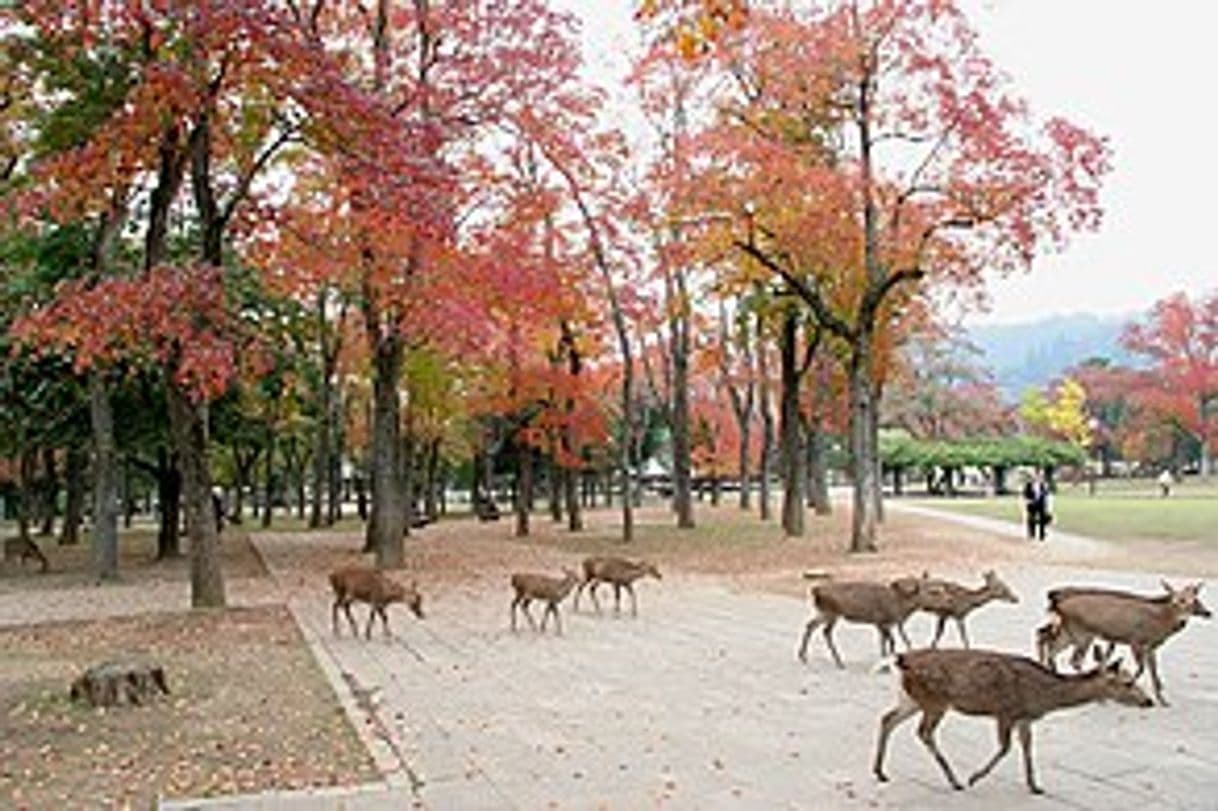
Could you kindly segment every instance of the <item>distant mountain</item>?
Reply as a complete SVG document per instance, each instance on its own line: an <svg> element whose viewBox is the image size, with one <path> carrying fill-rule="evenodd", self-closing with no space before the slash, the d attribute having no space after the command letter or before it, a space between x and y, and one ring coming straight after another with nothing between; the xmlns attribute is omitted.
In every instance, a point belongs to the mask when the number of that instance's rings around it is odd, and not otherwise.
<svg viewBox="0 0 1218 811"><path fill-rule="evenodd" d="M1135 365L1137 360L1120 345L1119 336L1131 317L1077 314L1064 316L1052 316L1034 321L1008 324L980 325L968 328L968 336L983 352L982 362L991 370L1000 389L1008 401L1017 401L1029 386L1041 387L1060 376L1062 371L1093 357L1104 357L1117 364Z"/></svg>

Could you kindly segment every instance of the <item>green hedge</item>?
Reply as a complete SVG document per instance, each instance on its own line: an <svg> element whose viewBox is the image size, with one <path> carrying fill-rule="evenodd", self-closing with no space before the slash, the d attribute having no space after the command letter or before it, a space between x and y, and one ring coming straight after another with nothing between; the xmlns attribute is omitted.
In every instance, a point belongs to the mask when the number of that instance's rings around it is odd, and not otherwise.
<svg viewBox="0 0 1218 811"><path fill-rule="evenodd" d="M881 436L879 443L882 463L888 468L960 468L965 466L1007 468L1022 465L1045 467L1082 464L1087 459L1083 449L1069 443L1028 436L954 441L931 441L919 440L906 436Z"/></svg>

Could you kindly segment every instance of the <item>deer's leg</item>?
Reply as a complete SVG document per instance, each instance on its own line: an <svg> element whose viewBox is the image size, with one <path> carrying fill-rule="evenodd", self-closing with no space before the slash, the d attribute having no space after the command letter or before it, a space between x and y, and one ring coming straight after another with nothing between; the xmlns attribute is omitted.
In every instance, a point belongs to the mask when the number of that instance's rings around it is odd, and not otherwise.
<svg viewBox="0 0 1218 811"><path fill-rule="evenodd" d="M381 617L383 628L383 633L386 638L392 638L392 633L388 624L387 609L387 605L381 605L376 608L376 612Z"/></svg>
<svg viewBox="0 0 1218 811"><path fill-rule="evenodd" d="M1162 683L1158 674L1156 658L1154 648L1146 650L1145 658L1151 676L1152 684L1155 696L1161 706L1170 706L1162 694Z"/></svg>
<svg viewBox="0 0 1218 811"><path fill-rule="evenodd" d="M934 732L946 711L947 707L941 705L923 708L923 715L918 728L918 736L933 755L943 771L949 782L955 789L961 790L965 787L958 781L949 763L938 747L934 737Z"/></svg>
<svg viewBox="0 0 1218 811"><path fill-rule="evenodd" d="M997 729L999 749L986 764L969 778L968 785L972 786L988 774L1000 760L1006 756L1010 748L1012 725L1011 721L1000 717L997 721Z"/></svg>
<svg viewBox="0 0 1218 811"><path fill-rule="evenodd" d="M806 653L810 638L814 631L822 621L821 615L817 614L808 621L797 652L797 658L802 662L806 662Z"/></svg>
<svg viewBox="0 0 1218 811"><path fill-rule="evenodd" d="M823 632L825 639L833 657L838 667L842 669L845 667L833 641L832 632L834 626L836 622L836 616L826 621Z"/></svg>
<svg viewBox="0 0 1218 811"><path fill-rule="evenodd" d="M1130 650L1136 664L1136 669L1132 677L1135 682L1141 675L1145 669L1146 663L1146 650L1142 646L1135 644L1130 644Z"/></svg>
<svg viewBox="0 0 1218 811"><path fill-rule="evenodd" d="M596 613L599 614L601 609L600 608L599 601L597 597L597 591L602 581L597 580L592 582L589 591Z"/></svg>
<svg viewBox="0 0 1218 811"><path fill-rule="evenodd" d="M945 629L947 619L946 615L939 614L937 617L935 633L930 645L931 649L936 648Z"/></svg>
<svg viewBox="0 0 1218 811"><path fill-rule="evenodd" d="M1043 794L1043 789L1036 783L1032 757L1032 746L1031 721L1026 720L1018 722L1017 728L1023 753L1026 783L1033 794Z"/></svg>
<svg viewBox="0 0 1218 811"><path fill-rule="evenodd" d="M580 596L588 582L590 581L586 579L578 585L575 592L573 603L573 610L578 611Z"/></svg>
<svg viewBox="0 0 1218 811"><path fill-rule="evenodd" d="M970 645L967 634L965 625L965 621L963 617L957 617L955 620L956 622L960 638L965 649L969 649Z"/></svg>
<svg viewBox="0 0 1218 811"><path fill-rule="evenodd" d="M359 630L352 610L352 601L349 599L343 603L343 609L346 616L354 637L358 638L359 634Z"/></svg>
<svg viewBox="0 0 1218 811"><path fill-rule="evenodd" d="M912 650L912 645L903 625L903 621L896 622L896 628L901 637L904 644L905 644L906 650ZM895 644L893 647L893 652L895 655Z"/></svg>
<svg viewBox="0 0 1218 811"><path fill-rule="evenodd" d="M339 621L340 599L336 598L332 606L332 631L335 636L340 636L339 627Z"/></svg>
<svg viewBox="0 0 1218 811"><path fill-rule="evenodd" d="M372 629L377 615L377 607L376 603L369 603L369 616L365 631L365 639L370 641Z"/></svg>
<svg viewBox="0 0 1218 811"><path fill-rule="evenodd" d="M556 626L556 632L558 635L562 635L562 630L561 619L557 603L552 602L547 605L547 610L553 614Z"/></svg>
<svg viewBox="0 0 1218 811"><path fill-rule="evenodd" d="M881 659L891 653L895 654L895 643L890 626L876 625L879 636L880 648L880 653Z"/></svg>
<svg viewBox="0 0 1218 811"><path fill-rule="evenodd" d="M897 706L885 713L881 719L880 728L873 768L873 773L879 781L888 781L887 777L883 770L883 764L887 742L893 730L910 718L919 710L918 705L901 689Z"/></svg>
<svg viewBox="0 0 1218 811"><path fill-rule="evenodd" d="M637 599L632 583L626 583L625 587L630 595L631 601L632 616L637 617Z"/></svg>
<svg viewBox="0 0 1218 811"><path fill-rule="evenodd" d="M615 614L620 613L620 597L622 590L622 583L613 583L615 599Z"/></svg>
<svg viewBox="0 0 1218 811"><path fill-rule="evenodd" d="M1094 634L1083 632L1075 633L1067 629L1073 645L1073 650L1071 656L1071 664L1075 671L1081 671L1085 662L1086 655L1094 639Z"/></svg>
<svg viewBox="0 0 1218 811"><path fill-rule="evenodd" d="M514 633L517 629L517 624L516 613L518 607L522 601L522 595L517 595L513 600L511 604L511 628Z"/></svg>
<svg viewBox="0 0 1218 811"><path fill-rule="evenodd" d="M543 610L543 616L541 621L540 630L544 632L549 616L553 607L553 603L547 602L546 606Z"/></svg>
<svg viewBox="0 0 1218 811"><path fill-rule="evenodd" d="M520 608L526 618L529 622L530 628L536 630L538 626L529 609L532 599L526 595L521 598Z"/></svg>

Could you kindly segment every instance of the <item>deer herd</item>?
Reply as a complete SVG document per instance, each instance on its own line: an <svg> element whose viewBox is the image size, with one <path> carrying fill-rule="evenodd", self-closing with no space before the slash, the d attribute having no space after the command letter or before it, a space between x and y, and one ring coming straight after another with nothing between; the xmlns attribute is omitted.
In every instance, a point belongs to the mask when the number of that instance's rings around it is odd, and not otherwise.
<svg viewBox="0 0 1218 811"><path fill-rule="evenodd" d="M995 719L999 748L990 759L967 779L970 786L987 775L1009 751L1012 732L1018 733L1027 787L1036 794L1042 791L1034 776L1031 725L1054 710L1105 701L1136 707L1167 706L1154 654L1193 617L1212 616L1199 598L1200 582L1177 588L1163 581L1163 594L1142 595L1104 588L1070 586L1048 591L1048 621L1035 631L1036 659L1013 653L971 649L965 623L969 614L992 601L1018 603L1017 594L992 571L986 571L981 586L972 588L925 573L884 582L835 580L823 573L805 573L804 578L816 581L808 591L814 613L804 626L796 657L806 664L810 639L819 627L837 668L845 668L831 633L839 620L876 627L883 664L894 662L899 674L898 702L881 717L872 773L885 782L884 757L890 734L913 715L922 713L916 732L954 789L964 788L936 741L935 731L948 710ZM516 632L518 609L533 628L543 631L551 614L559 635L562 631L558 607L574 589L574 610L586 589L598 614L597 588L605 584L614 587L615 610L620 612L622 590L630 594L632 615L638 608L633 583L646 575L661 580L659 569L647 561L602 556L585 558L581 573L565 567L561 577L529 572L511 574L511 630ZM375 569L351 565L329 575L334 597L332 612L334 634L339 634L339 611L343 610L356 637L359 632L351 612L352 601L371 605L364 637L369 638L377 616L390 636L386 607L400 601L422 620L422 599L414 582L406 587ZM914 650L903 625L918 610L936 618L935 632L927 648ZM1138 669L1131 674L1110 660L1117 645L1126 645ZM954 621L962 649L938 649L949 619ZM1072 673L1058 673L1057 657L1069 648ZM1149 670L1154 700L1136 684L1144 669ZM534 601L545 605L539 627L528 608ZM897 654L894 632L899 635L907 651ZM1088 650L1094 655L1094 666L1085 668Z"/></svg>

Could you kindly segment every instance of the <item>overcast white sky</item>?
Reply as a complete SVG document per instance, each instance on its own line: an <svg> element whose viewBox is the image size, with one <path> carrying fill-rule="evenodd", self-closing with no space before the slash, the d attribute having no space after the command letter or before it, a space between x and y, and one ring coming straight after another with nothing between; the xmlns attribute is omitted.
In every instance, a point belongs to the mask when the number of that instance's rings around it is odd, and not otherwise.
<svg viewBox="0 0 1218 811"><path fill-rule="evenodd" d="M1194 295L1218 289L1218 263L1214 259L1218 233L1218 92L1218 45L1214 38L1218 7L1206 0L963 0L986 50L1040 115L1060 114L1109 137L1114 151L1114 169L1104 189L1105 221L1100 233L1079 237L1064 254L1040 259L1030 275L990 283L993 312L968 319L973 323L1022 321L1043 315L1082 312L1131 315L1147 309L1153 301L1180 289ZM555 0L557 5L583 16L588 57L599 76L616 76L625 64L624 53L637 37L630 16L630 0Z"/></svg>

